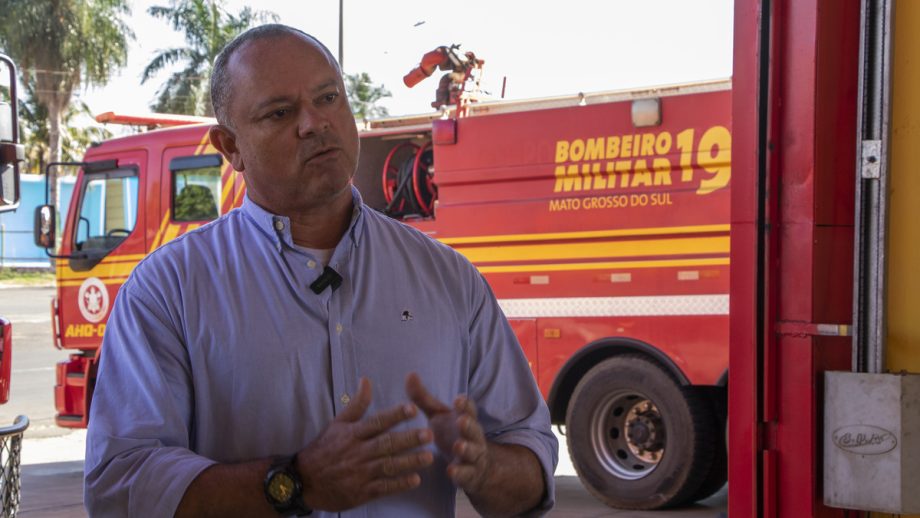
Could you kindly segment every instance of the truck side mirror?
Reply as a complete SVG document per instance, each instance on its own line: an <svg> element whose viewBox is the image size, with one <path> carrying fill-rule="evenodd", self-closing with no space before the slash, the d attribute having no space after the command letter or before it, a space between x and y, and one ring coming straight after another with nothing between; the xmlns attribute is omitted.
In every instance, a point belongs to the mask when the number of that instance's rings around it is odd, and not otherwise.
<svg viewBox="0 0 920 518"><path fill-rule="evenodd" d="M35 212L33 232L35 245L44 248L54 248L56 240L56 215L53 205L43 205L36 207Z"/></svg>
<svg viewBox="0 0 920 518"><path fill-rule="evenodd" d="M0 212L12 210L18 206L20 199L19 164L24 158L24 148L19 142L18 122L16 108L17 103L15 77L15 66L6 56L0 55Z"/></svg>

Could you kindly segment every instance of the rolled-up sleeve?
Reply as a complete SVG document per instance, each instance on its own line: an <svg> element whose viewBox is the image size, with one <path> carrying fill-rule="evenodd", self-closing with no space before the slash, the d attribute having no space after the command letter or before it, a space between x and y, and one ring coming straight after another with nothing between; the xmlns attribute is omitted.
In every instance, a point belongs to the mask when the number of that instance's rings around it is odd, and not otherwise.
<svg viewBox="0 0 920 518"><path fill-rule="evenodd" d="M474 315L470 329L472 350L471 363L470 396L477 405L480 421L489 440L498 443L520 445L533 451L540 463L546 491L543 501L526 516L540 516L552 509L555 499L554 473L558 460L558 441L552 432L549 411L536 384L525 356L515 335L485 280L479 277L480 290L475 290Z"/></svg>
<svg viewBox="0 0 920 518"><path fill-rule="evenodd" d="M149 293L149 286L133 276L120 290L105 331L97 380L90 413L85 466L84 502L90 516L173 516L189 484L205 469L216 462L190 451L190 434L193 405L193 388L188 356L175 324L175 317Z"/></svg>

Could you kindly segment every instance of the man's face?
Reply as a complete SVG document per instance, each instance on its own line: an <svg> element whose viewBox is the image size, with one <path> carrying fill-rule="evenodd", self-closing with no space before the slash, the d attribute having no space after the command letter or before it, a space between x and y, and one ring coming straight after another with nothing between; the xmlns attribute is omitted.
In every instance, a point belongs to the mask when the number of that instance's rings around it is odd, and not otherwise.
<svg viewBox="0 0 920 518"><path fill-rule="evenodd" d="M228 68L232 83L227 113L235 150L227 153L235 168L244 174L249 197L256 203L273 212L288 215L325 206L350 194L349 185L356 168L359 145L356 125L348 104L342 79L332 61L313 41L294 34L252 41L242 46L231 58Z"/></svg>

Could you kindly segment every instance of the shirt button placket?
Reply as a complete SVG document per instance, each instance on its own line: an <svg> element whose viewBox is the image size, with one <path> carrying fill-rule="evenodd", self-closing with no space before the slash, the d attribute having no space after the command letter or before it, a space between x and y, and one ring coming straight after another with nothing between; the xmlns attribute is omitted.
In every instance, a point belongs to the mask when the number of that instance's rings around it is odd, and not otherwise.
<svg viewBox="0 0 920 518"><path fill-rule="evenodd" d="M346 357L347 352L342 346L344 327L341 322L341 297L339 293L334 293L333 290L328 290L329 294L328 305L328 326L331 350L330 354L334 364L334 393L340 394L338 400L341 405L340 411L346 407L351 399L348 390L354 386L347 371L353 360Z"/></svg>

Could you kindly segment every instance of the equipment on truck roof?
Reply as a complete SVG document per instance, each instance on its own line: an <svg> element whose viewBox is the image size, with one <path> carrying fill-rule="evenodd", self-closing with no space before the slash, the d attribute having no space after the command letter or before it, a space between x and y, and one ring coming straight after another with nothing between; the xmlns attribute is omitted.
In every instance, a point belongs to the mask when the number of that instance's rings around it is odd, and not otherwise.
<svg viewBox="0 0 920 518"><path fill-rule="evenodd" d="M478 92L484 60L476 58L474 52L465 52L462 57L456 51L460 48L459 44L448 46L440 46L424 55L419 65L404 76L404 84L410 89L432 74L436 68L449 71L441 77L435 99L430 105L436 109L456 104L459 109L467 81L473 77L473 72L478 70L474 83L474 92Z"/></svg>

